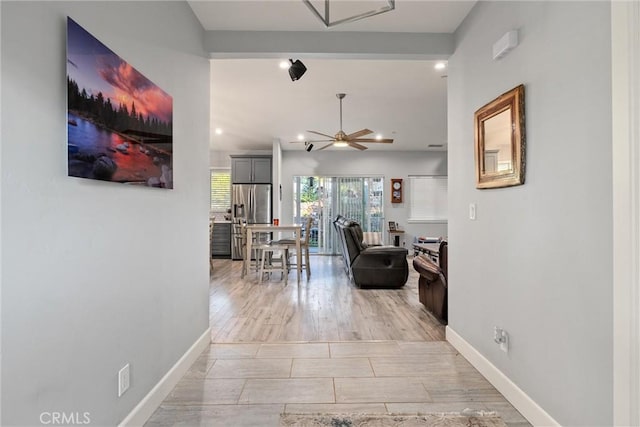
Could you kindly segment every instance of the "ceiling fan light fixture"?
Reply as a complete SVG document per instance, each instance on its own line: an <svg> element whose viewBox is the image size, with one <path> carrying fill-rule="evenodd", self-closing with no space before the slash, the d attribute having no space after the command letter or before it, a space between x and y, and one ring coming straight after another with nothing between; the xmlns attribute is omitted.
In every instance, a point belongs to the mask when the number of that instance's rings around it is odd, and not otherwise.
<svg viewBox="0 0 640 427"><path fill-rule="evenodd" d="M289 68L289 74L293 82L294 81L299 80L305 73L307 70L306 66L299 60L294 61L290 58L289 60L291 64Z"/></svg>
<svg viewBox="0 0 640 427"><path fill-rule="evenodd" d="M367 149L368 147L361 144L366 143L380 142L378 143L393 143L393 139L361 138L374 132L366 128L347 134L343 130L342 102L346 95L345 93L339 93L335 96L339 99L340 111L339 109L340 129L336 134L332 136L328 134L312 130L307 130L307 132L316 135L318 135L327 139L309 141L305 141L305 145L311 142L325 142L328 143L316 149L318 151L331 147L350 147L362 151ZM290 141L294 143L299 141Z"/></svg>

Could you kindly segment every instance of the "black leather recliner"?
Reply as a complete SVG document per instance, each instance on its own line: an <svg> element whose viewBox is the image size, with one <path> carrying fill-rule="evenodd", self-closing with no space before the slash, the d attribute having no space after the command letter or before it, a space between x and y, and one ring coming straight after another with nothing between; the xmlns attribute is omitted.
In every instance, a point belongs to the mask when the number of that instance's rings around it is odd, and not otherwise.
<svg viewBox="0 0 640 427"><path fill-rule="evenodd" d="M397 288L404 286L407 280L409 271L407 259L408 251L404 248L392 246L368 246L363 243L363 233L359 224L339 215L334 222L334 226L339 237L346 271L358 287Z"/></svg>

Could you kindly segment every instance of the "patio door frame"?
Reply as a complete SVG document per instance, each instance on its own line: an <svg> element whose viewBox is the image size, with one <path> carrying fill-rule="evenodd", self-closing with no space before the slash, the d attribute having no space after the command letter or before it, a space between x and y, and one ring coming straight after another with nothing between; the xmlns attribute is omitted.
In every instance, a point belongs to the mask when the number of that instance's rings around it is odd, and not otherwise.
<svg viewBox="0 0 640 427"><path fill-rule="evenodd" d="M379 222L380 232L383 233L384 229L385 185L385 177L382 175L319 175L313 176L325 189L325 194L330 193L325 202L321 204L323 212L319 216L323 223L318 225L319 230L318 235L318 242L325 242L324 245L329 247L330 251L319 252L322 254L331 255L339 253L338 242L332 223L338 213L343 214L345 212L338 212L340 180L356 179L380 180L380 186L379 193L380 201L379 205L380 211ZM302 179L312 177L308 175L293 175L294 194L293 205L294 221L301 221L300 215L301 207L300 195L302 186ZM360 221L364 231L369 231L370 221L370 217L368 221ZM321 231L324 231L325 236L320 236ZM363 182L363 195L366 187ZM362 218L366 218L366 213L363 212ZM298 185L298 191L294 190ZM360 218L349 218L357 220ZM330 182L330 187L326 184Z"/></svg>

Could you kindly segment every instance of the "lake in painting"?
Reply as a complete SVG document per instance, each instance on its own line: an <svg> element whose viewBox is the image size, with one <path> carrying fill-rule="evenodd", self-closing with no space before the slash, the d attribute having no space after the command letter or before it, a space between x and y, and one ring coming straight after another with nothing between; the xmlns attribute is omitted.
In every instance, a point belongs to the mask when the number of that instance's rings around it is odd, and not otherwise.
<svg viewBox="0 0 640 427"><path fill-rule="evenodd" d="M76 23L68 17L67 30L68 143L68 176L173 189L172 154L172 98Z"/></svg>

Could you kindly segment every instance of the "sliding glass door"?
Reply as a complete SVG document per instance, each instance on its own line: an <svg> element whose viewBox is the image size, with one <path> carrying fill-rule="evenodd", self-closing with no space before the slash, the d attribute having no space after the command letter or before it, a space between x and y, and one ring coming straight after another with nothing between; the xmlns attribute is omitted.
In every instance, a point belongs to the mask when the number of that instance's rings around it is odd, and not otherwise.
<svg viewBox="0 0 640 427"><path fill-rule="evenodd" d="M363 231L383 232L384 220L384 212L383 177L355 177L295 176L294 181L294 220L302 223L302 218L311 215L313 219L310 240L311 251L322 254L336 254L340 251L336 234L332 223L338 214L342 215L361 224Z"/></svg>

